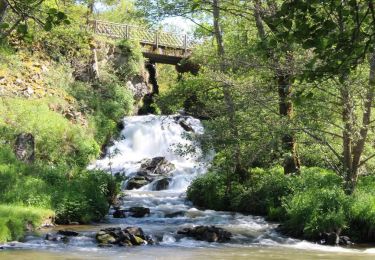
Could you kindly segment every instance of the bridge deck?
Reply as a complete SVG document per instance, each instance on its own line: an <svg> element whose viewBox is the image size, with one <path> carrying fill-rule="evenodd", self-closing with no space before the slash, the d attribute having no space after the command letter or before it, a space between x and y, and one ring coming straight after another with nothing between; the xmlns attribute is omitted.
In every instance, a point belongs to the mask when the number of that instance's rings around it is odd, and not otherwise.
<svg viewBox="0 0 375 260"><path fill-rule="evenodd" d="M189 56L193 45L193 40L186 35L177 34L151 30L146 28L131 25L108 22L104 21L95 20L90 22L90 28L94 33L112 38L123 39L127 39L139 41L144 48L143 53L145 57L151 59L156 62L171 64L176 64L183 58Z"/></svg>

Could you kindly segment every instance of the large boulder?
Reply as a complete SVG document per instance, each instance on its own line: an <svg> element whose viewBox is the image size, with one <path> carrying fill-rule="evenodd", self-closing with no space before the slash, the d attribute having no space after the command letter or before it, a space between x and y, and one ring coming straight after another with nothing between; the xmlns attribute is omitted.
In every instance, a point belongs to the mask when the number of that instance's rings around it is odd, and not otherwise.
<svg viewBox="0 0 375 260"><path fill-rule="evenodd" d="M231 233L221 228L220 228L213 226L196 226L198 227L190 228L185 228L177 232L178 234L194 238L194 239L203 241L212 242L225 242L231 239L232 235Z"/></svg>

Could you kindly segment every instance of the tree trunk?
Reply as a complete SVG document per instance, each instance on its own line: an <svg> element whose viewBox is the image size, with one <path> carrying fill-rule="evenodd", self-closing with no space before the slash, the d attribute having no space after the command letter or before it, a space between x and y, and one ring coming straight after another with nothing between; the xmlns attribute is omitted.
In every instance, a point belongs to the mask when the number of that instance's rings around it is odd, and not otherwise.
<svg viewBox="0 0 375 260"><path fill-rule="evenodd" d="M293 114L293 104L291 100L290 100L292 92L291 76L287 74L288 75L278 75L277 77L279 101L279 113L281 117L285 117L292 120ZM285 133L282 138L282 150L286 153L283 164L284 169L284 173L287 174L298 172L300 168L300 163L297 151L297 146L294 135L291 133Z"/></svg>
<svg viewBox="0 0 375 260"><path fill-rule="evenodd" d="M8 9L8 2L5 0L0 0L0 23L2 23L5 17L7 9Z"/></svg>
<svg viewBox="0 0 375 260"><path fill-rule="evenodd" d="M230 85L223 83L223 91L224 99L226 106L227 113L229 118L229 125L232 137L234 141L234 152L233 157L235 165L234 172L238 175L241 182L245 181L247 178L246 172L243 168L241 162L241 153L239 139L239 134L237 125L236 120L236 112L234 103L233 98L230 91ZM220 24L220 6L219 0L214 0L212 5L213 9L214 27L215 36L217 43L217 50L219 58L220 66L220 70L223 74L226 70L225 59L225 52L223 40L222 31Z"/></svg>
<svg viewBox="0 0 375 260"><path fill-rule="evenodd" d="M370 67L369 78L368 86L364 102L364 109L362 119L362 126L360 130L360 136L358 141L353 146L352 141L353 143L352 137L354 134L352 131L352 117L350 117L354 112L354 108L352 102L347 98L346 103L343 108L343 118L345 125L343 139L343 148L344 153L343 160L343 165L345 177L346 190L347 194L351 194L354 192L357 182L358 174L361 163L361 159L364 149L367 138L370 122L371 124L371 117L373 101L375 94L375 52L371 54L369 63ZM341 95L345 103L344 97L350 96L344 92L344 95Z"/></svg>
<svg viewBox="0 0 375 260"><path fill-rule="evenodd" d="M277 80L277 84L279 101L279 112L280 116L285 118L292 119L293 115L293 104L290 99L292 92L292 85L293 77L289 71L289 66L293 57L289 54L284 54L291 57L287 57L289 61L286 69L282 69L282 65L277 58L273 50L268 48L265 46L268 59L270 59L273 64L274 73ZM287 174L298 172L300 168L300 162L297 150L297 144L293 133L285 133L281 139L282 143L282 148L285 154L285 158L283 164L284 169L284 173ZM267 43L266 34L263 21L261 14L262 8L260 0L255 0L254 5L254 15L256 26L258 31L258 35L263 43ZM272 8L276 8L275 6L271 5Z"/></svg>
<svg viewBox="0 0 375 260"><path fill-rule="evenodd" d="M87 24L89 24L91 18L94 12L95 0L88 0L87 7Z"/></svg>

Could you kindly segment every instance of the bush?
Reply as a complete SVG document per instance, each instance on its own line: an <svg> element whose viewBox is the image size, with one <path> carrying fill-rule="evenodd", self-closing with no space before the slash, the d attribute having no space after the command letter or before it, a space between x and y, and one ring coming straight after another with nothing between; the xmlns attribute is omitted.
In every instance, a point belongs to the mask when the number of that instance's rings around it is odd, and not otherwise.
<svg viewBox="0 0 375 260"><path fill-rule="evenodd" d="M193 181L187 190L187 195L188 199L192 201L196 205L200 207L208 208L216 210L228 210L228 198L226 195L226 190L225 179L223 175L218 174L215 172L210 172L206 174L199 177Z"/></svg>
<svg viewBox="0 0 375 260"><path fill-rule="evenodd" d="M375 183L375 176L369 176L360 178L357 188L353 196L352 203L350 207L350 234L355 240L363 242L373 242L375 239L375 189L374 191Z"/></svg>
<svg viewBox="0 0 375 260"><path fill-rule="evenodd" d="M298 192L284 199L283 207L285 208L287 217L284 228L293 236L303 237L311 239L315 239L319 237L319 233L328 232L340 232L347 227L347 214L349 206L349 198L341 188L312 188L302 192Z"/></svg>
<svg viewBox="0 0 375 260"><path fill-rule="evenodd" d="M250 172L250 180L245 185L247 189L244 193L238 194L234 199L234 208L240 211L258 215L267 215L271 210L273 214L271 215L272 219L276 219L281 218L281 213L280 209L282 197L290 193L289 186L289 178L285 176L281 167L277 167L269 170L265 170L258 168L252 169Z"/></svg>

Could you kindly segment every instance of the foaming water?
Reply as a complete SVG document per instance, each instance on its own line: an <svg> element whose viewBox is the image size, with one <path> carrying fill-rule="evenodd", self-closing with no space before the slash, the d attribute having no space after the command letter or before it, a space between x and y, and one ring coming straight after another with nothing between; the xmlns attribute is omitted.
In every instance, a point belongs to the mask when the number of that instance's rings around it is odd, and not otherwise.
<svg viewBox="0 0 375 260"><path fill-rule="evenodd" d="M197 135L201 135L204 130L200 121L191 117L171 116L150 116L125 117L124 122L125 127L122 131L120 137L109 149L106 157L95 162L90 167L104 170L111 174L121 174L129 178L134 177L145 160L157 157L163 157L175 166L174 170L170 173L170 182L167 189L158 191L154 190L155 181L138 189L130 190L124 190L121 202L123 208L136 207L145 207L150 209L150 214L142 218L127 217L123 218L112 218L113 208L109 212L106 224L80 227L71 225L70 229L79 231L80 236L73 238L68 242L57 242L45 241L42 236L29 236L24 243L5 244L6 248L25 249L21 251L7 250L0 252L0 258L29 259L81 259L93 258L104 259L108 257L115 259L127 258L132 259L247 259L251 256L252 259L288 259L292 258L315 259L319 258L332 259L350 259L374 257L375 249L357 249L323 246L308 242L282 236L276 231L277 223L268 222L261 217L236 213L197 209L186 198L185 192L188 186L194 178L206 172L209 164L213 157L212 153L207 155L203 154L196 140ZM146 234L150 234L158 241L157 245L132 248L98 248L95 239L95 233L102 228L112 226L137 226L142 228ZM209 243L179 236L177 230L198 225L214 225L225 229L233 233L233 237L228 243ZM190 126L191 131L187 131L186 125ZM183 119L185 128L181 123Z"/></svg>

